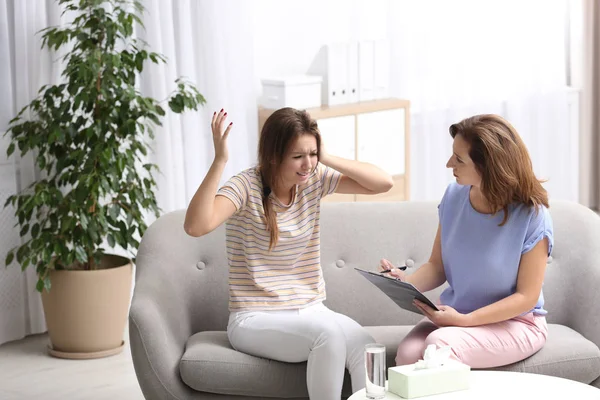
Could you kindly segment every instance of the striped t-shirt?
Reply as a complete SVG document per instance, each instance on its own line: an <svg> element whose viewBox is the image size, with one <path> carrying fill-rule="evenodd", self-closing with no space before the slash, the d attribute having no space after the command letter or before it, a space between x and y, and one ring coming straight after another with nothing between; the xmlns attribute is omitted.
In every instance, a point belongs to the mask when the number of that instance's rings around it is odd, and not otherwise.
<svg viewBox="0 0 600 400"><path fill-rule="evenodd" d="M320 264L320 199L326 195L334 193L341 177L340 173L319 163L318 166L305 184L297 187L290 205L284 205L271 193L270 200L276 213L279 232L278 243L269 251L270 235L267 229L262 201L263 184L257 167L248 169L232 177L217 193L230 199L238 209L226 222L226 243L229 266L229 311L299 309L325 300L325 285Z"/></svg>

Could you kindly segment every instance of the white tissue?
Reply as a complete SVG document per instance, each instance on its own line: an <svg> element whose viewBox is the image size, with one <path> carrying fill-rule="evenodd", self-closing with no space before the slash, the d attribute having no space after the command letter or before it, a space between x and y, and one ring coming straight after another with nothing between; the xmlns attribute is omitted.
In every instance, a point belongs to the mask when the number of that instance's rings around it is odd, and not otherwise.
<svg viewBox="0 0 600 400"><path fill-rule="evenodd" d="M438 367L443 366L444 364L449 358L451 354L451 346L440 347L439 350L435 344L429 344L426 349L422 360L418 360L414 365L415 370L435 368Z"/></svg>

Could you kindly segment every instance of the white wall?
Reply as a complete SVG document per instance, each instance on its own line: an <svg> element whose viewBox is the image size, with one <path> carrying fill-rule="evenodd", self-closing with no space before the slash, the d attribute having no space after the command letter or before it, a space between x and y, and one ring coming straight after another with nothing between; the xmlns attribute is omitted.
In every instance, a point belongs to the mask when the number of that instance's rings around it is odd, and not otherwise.
<svg viewBox="0 0 600 400"><path fill-rule="evenodd" d="M387 20L386 11L388 7L388 0L306 0L302 1L288 0L254 0L254 43L255 71L257 75L257 85L260 85L260 78L271 76L305 74L321 47L328 43L383 39L387 36Z"/></svg>
<svg viewBox="0 0 600 400"><path fill-rule="evenodd" d="M473 98L471 103L460 103L469 98L469 86L482 84L476 78L458 77L454 80L446 67L446 73L439 69L452 65L457 72L468 73L460 68L461 57L452 45L452 40L461 40L460 34L447 39L448 48L438 54L430 54L437 46L415 49L417 42L429 46L428 40L435 41L443 40L445 29L452 29L452 21L457 15L447 15L462 7L472 11L478 29L486 29L486 20L477 18L480 13L499 12L493 6L470 0L457 0L453 3L431 0L427 1L373 0L253 0L255 85L258 93L262 93L260 79L274 76L306 74L322 46L328 43L384 39L391 39L394 46L405 46L393 54L390 94L412 101L411 157L412 185L412 200L434 200L439 198L451 176L444 167L450 148L447 132L448 125L470 115L487 112L498 113L506 117L517 127L529 148L536 173L541 178L549 180L546 186L551 198L578 201L578 113L577 94L564 87L546 95L532 89L533 96L488 99ZM481 55L483 65L495 64L493 76L484 78L484 84L503 86L502 82L515 83L510 74L520 74L520 81L539 83L526 78L540 67L534 62L521 66L516 62L519 49L512 49L502 37L502 31L496 29L499 24L506 23L515 7L521 7L517 1L507 2L501 17L490 20L495 39ZM560 31L554 30L556 37L545 41L539 46L553 46L562 39ZM427 85L435 87L422 91L425 95L417 99L409 94ZM437 7L438 23L428 17L432 7ZM458 48L463 51L468 48L470 42L466 36ZM523 14L532 14L539 2L530 4ZM498 60L504 60L510 73L498 68ZM423 115L417 108L424 107L423 99L431 109ZM523 39L527 43L536 41L535 34ZM545 16L546 28L553 20L555 16ZM425 57L419 63L403 57ZM444 82L448 83L437 97L437 90ZM543 69L561 70L563 64ZM472 45L471 51L482 50L481 46ZM414 69L428 69L423 75ZM514 21L521 23L525 15ZM429 77L425 79L413 79L420 76ZM435 31L436 26L442 27L439 32ZM532 52L545 50L540 47Z"/></svg>

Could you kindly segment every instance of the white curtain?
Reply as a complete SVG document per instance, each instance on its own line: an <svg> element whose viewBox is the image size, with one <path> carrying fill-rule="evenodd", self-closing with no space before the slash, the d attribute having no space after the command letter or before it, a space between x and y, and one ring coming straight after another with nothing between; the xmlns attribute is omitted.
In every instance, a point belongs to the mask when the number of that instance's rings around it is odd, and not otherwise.
<svg viewBox="0 0 600 400"><path fill-rule="evenodd" d="M168 60L168 66L151 67L144 71L141 83L142 93L163 100L175 87L175 77L183 76L192 81L207 100L207 104L197 112L187 112L181 116L169 112L162 127L156 130L154 161L161 168L161 174L157 175L159 205L164 212L185 208L200 184L213 160L214 153L210 125L213 112L225 108L234 126L229 138L229 161L223 175L222 182L241 170L255 163L258 132L256 93L253 62L253 37L252 33L251 2L231 0L152 0L144 3L147 9L144 17L145 29L139 30L139 36L149 43L150 48L165 55Z"/></svg>
<svg viewBox="0 0 600 400"><path fill-rule="evenodd" d="M151 160L159 165L161 173L156 176L159 185L158 200L163 212L185 208L202 180L212 161L214 153L210 128L210 121L214 110L226 109L234 127L229 139L230 157L222 181L244 168L251 166L256 160L257 126L256 90L254 78L252 50L252 21L249 3L232 0L219 1L203 0L155 0L143 2L147 9L144 15L145 30L138 30L138 36L147 41L152 51L163 53L168 59L168 66L150 67L141 75L140 88L144 94L164 100L175 88L175 79L181 75L194 83L207 100L207 104L197 112L188 112L182 116L168 112L162 127L157 129ZM36 96L38 90L44 83L56 83L60 75L60 64L55 56L40 52L40 35L35 33L46 26L64 24L68 15L61 17L57 2L53 0L0 0L0 134L5 131L9 120ZM32 268L23 274L17 265L7 269L0 267L0 344L46 330L40 298L34 287L37 280ZM31 183L37 176L31 158L6 160L7 137L0 140L0 200L3 204L7 197ZM14 228L14 209L1 209L0 262L2 266L6 251L19 243L18 230Z"/></svg>
<svg viewBox="0 0 600 400"><path fill-rule="evenodd" d="M574 81L582 86L581 150L580 189L582 203L596 210L600 211L600 83L600 3L595 0L583 0L582 3L574 3L581 8L576 10L573 26L576 30L573 35L575 39L573 43L575 51L580 51L583 56L581 60L581 65L575 65L573 73ZM577 25L576 17L583 17L583 24Z"/></svg>
<svg viewBox="0 0 600 400"><path fill-rule="evenodd" d="M538 0L452 0L418 0L389 1L388 27L392 51L392 93L397 97L410 99L412 106L412 200L439 200L447 183L452 180L451 173L444 168L451 151L451 138L448 133L448 125L478 113L497 113L507 118L520 133L528 147L538 177L549 179L546 185L551 197L577 200L577 133L570 124L578 118L576 106L577 96L566 86L565 67L566 63L565 42L567 1L563 0L550 1Z"/></svg>
<svg viewBox="0 0 600 400"><path fill-rule="evenodd" d="M54 1L26 0L28 1L0 0L0 135L5 132L9 121L27 104L37 95L38 90L43 84L56 82L59 77L59 66L54 57L47 52L40 52L40 34L36 33L46 26L59 24L61 20L60 11ZM16 221L14 217L14 209L7 208L0 211L2 227L0 239L0 316L0 343L21 338L29 334L44 332L46 328L39 293L35 291L36 277L35 272L31 267L23 273L15 261L9 268L3 268L6 251L20 243L18 229L13 227ZM0 200L2 207L7 197L24 188L36 179L37 175L31 156L21 158L17 155L7 160L6 151L9 141L8 137L1 137L0 142L0 183L1 187Z"/></svg>

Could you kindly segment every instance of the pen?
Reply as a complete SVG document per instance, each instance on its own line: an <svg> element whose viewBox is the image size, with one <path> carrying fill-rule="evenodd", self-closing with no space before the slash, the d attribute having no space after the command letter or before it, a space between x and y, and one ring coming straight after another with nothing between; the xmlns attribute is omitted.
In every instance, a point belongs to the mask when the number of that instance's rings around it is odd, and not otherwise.
<svg viewBox="0 0 600 400"><path fill-rule="evenodd" d="M386 270L380 271L380 273L388 273L392 271L393 270L390 269ZM402 267L399 267L397 268L403 271L407 269L407 266L400 266Z"/></svg>

